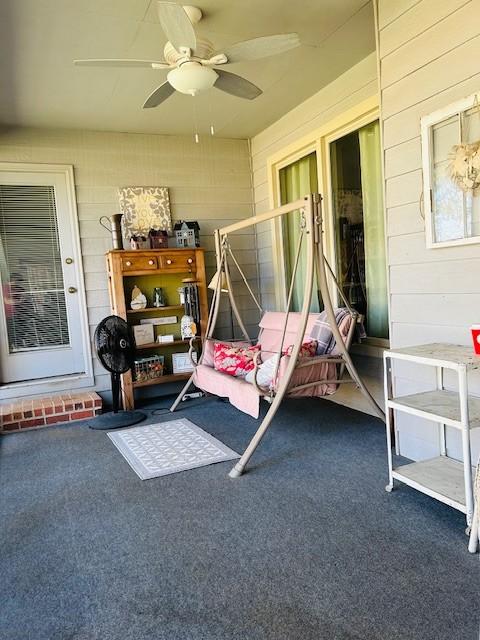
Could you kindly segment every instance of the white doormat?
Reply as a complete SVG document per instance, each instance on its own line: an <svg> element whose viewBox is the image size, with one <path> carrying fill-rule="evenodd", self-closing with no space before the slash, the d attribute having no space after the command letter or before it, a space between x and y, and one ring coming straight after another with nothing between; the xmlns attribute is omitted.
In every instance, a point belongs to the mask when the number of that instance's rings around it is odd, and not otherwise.
<svg viewBox="0 0 480 640"><path fill-rule="evenodd" d="M148 479L229 460L240 458L238 454L185 418L165 422L139 426L119 431L108 432L108 436L133 469L142 480Z"/></svg>

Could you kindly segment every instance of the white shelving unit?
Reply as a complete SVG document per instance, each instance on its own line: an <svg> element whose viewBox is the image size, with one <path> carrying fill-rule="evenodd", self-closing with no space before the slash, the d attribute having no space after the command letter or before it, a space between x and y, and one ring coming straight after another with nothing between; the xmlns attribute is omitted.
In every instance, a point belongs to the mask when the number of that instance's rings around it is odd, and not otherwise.
<svg viewBox="0 0 480 640"><path fill-rule="evenodd" d="M389 475L389 484L385 487L388 492L393 490L394 480L398 480L466 514L467 528L471 525L473 513L473 495L472 478L474 470L471 462L470 439L470 430L480 426L480 398L468 396L468 372L480 368L480 357L475 356L470 347L439 343L430 344L385 351L384 356L386 428ZM439 424L440 456L426 460L393 467L391 430L393 409L429 420ZM401 360L435 367L437 386L435 390L398 397L393 397L392 374L392 360ZM460 429L462 438L463 463L447 457L445 430L445 426ZM458 379L458 393L444 389L444 369L449 369L456 372ZM398 438L396 438L398 455Z"/></svg>

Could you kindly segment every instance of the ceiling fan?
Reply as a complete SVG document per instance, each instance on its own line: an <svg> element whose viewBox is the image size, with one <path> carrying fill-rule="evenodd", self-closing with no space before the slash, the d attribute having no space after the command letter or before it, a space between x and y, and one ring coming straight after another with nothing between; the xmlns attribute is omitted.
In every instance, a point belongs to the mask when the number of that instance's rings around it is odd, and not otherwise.
<svg viewBox="0 0 480 640"><path fill-rule="evenodd" d="M193 25L201 21L202 13L199 8L192 6L184 6L160 0L157 4L159 19L164 32L168 39L164 49L164 61L117 59L104 59L74 60L75 65L106 67L142 67L162 70L170 69L166 81L153 91L144 103L143 108L157 107L176 91L194 96L213 87L237 97L252 100L261 95L262 90L245 78L219 68L224 65L243 61L254 60L284 52L301 45L297 33L282 34L255 38L232 45L223 52L216 52L212 43L208 39L196 37Z"/></svg>

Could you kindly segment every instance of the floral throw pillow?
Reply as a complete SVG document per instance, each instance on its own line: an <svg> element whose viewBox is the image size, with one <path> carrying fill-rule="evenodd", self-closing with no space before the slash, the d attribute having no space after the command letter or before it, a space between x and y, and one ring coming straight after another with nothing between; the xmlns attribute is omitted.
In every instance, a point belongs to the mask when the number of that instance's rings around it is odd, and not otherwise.
<svg viewBox="0 0 480 640"><path fill-rule="evenodd" d="M308 340L303 343L300 349L299 358L311 357L315 356L318 344L317 340ZM284 355L291 355L294 346L293 344L283 351Z"/></svg>
<svg viewBox="0 0 480 640"><path fill-rule="evenodd" d="M243 346L233 345L226 343L214 343L214 369L220 372L237 377L245 377L248 372L254 369L254 360L255 354L261 350L260 345L247 345Z"/></svg>

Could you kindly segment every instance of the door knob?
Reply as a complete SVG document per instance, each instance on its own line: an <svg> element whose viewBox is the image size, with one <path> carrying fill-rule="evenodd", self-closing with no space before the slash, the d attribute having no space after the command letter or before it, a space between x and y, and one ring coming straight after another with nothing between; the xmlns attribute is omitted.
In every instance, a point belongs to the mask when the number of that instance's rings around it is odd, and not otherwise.
<svg viewBox="0 0 480 640"><path fill-rule="evenodd" d="M69 257L68 256L65 260L66 264L70 265L71 264L73 263L73 258Z"/></svg>
<svg viewBox="0 0 480 640"><path fill-rule="evenodd" d="M68 292L71 294L73 294L77 292L77 288L76 288L72 286L68 288Z"/></svg>

